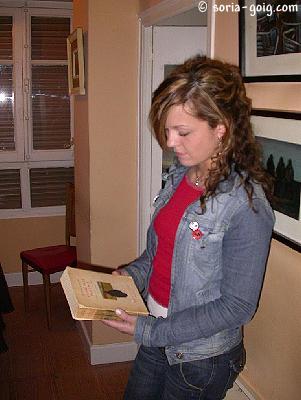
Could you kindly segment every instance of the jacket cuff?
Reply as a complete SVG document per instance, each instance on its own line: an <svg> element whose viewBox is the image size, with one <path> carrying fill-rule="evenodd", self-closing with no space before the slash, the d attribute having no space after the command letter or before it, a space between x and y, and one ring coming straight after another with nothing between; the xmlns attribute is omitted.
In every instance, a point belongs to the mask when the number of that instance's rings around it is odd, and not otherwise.
<svg viewBox="0 0 301 400"><path fill-rule="evenodd" d="M149 316L145 317L140 315L137 319L134 335L134 338L137 344L143 344L144 346L151 347L151 333L152 327L156 319L155 317Z"/></svg>

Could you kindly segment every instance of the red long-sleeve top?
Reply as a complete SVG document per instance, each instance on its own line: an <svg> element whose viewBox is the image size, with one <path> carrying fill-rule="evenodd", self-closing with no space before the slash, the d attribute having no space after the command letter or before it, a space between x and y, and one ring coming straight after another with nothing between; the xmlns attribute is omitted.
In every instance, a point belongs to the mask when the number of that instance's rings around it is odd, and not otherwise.
<svg viewBox="0 0 301 400"><path fill-rule="evenodd" d="M156 253L153 262L153 271L150 279L149 292L155 301L164 307L168 307L170 294L171 278L171 269L176 233L181 219L187 207L201 196L203 192L203 188L193 186L188 180L189 179L185 176L181 182L170 200L159 212L154 221L154 228L158 238L158 244ZM188 223L186 229L190 229Z"/></svg>

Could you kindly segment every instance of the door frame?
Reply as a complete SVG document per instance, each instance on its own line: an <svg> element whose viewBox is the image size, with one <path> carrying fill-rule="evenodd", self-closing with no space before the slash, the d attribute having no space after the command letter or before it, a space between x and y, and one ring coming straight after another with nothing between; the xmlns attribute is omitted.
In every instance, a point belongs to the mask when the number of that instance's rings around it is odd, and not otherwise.
<svg viewBox="0 0 301 400"><path fill-rule="evenodd" d="M148 115L151 105L152 81L152 66L153 26L162 20L182 13L198 6L199 0L163 0L158 4L144 11L139 14L140 41L139 64L138 125L138 152L137 156L138 160L138 176L137 199L138 210L137 211L137 251L140 255L145 248L147 229L149 225L151 217L151 162L152 156L151 133L148 123ZM215 0L208 0L207 47L207 53L210 57L214 57L214 44L215 18L213 8Z"/></svg>

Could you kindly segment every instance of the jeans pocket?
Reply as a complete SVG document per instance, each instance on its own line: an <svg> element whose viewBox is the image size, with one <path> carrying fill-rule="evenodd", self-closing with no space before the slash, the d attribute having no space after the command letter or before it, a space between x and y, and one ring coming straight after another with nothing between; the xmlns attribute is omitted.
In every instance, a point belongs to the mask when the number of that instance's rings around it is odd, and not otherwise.
<svg viewBox="0 0 301 400"><path fill-rule="evenodd" d="M188 362L184 362L179 364L181 377L186 385L192 389L200 390L200 391L204 390L213 379L215 367L214 358L207 359Z"/></svg>
<svg viewBox="0 0 301 400"><path fill-rule="evenodd" d="M226 395L226 392L233 387L233 385L240 372L243 370L246 362L246 352L243 345L242 343L239 352L237 350L233 352L233 356L229 358L228 371L228 379L223 392L222 396L219 398L223 399Z"/></svg>
<svg viewBox="0 0 301 400"><path fill-rule="evenodd" d="M230 362L230 368L234 373L237 376L244 368L246 361L246 352L244 347L242 345L242 347L241 351L239 355L230 359L229 364Z"/></svg>

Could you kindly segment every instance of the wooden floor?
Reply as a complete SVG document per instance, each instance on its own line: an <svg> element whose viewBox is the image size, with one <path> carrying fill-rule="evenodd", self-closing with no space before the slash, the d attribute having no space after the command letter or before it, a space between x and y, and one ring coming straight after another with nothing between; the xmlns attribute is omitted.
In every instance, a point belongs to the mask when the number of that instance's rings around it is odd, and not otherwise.
<svg viewBox="0 0 301 400"><path fill-rule="evenodd" d="M4 320L6 324L5 337L9 350L5 353L0 353L0 400L82 400L95 400L102 399L121 400L131 366L131 362L90 366L82 341L75 324L70 315L69 309L61 288L60 284L55 284L52 291L53 307L53 326L52 331L48 331L46 324L42 286L30 286L30 312L24 314L22 287L9 288L15 311L9 314L4 314Z"/></svg>

